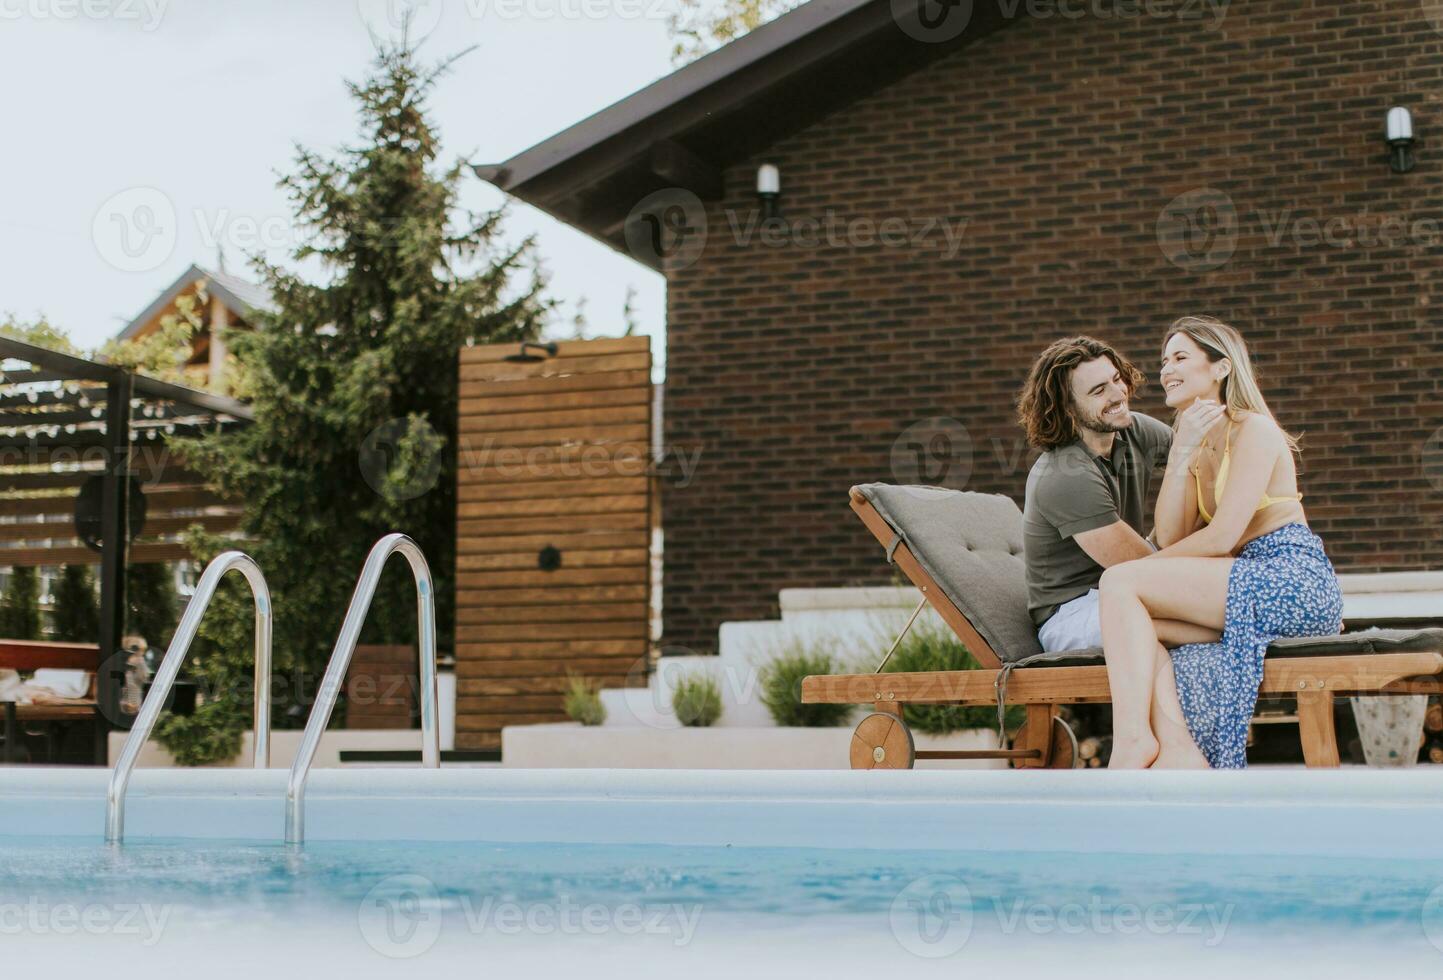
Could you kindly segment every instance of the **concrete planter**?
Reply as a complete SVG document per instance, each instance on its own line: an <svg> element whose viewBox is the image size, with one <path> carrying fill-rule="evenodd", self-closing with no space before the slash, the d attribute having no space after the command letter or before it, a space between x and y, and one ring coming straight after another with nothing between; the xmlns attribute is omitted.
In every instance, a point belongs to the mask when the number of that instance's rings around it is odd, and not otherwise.
<svg viewBox="0 0 1443 980"><path fill-rule="evenodd" d="M502 731L502 764L508 768L721 769L848 769L852 725L826 728L742 727L679 728L663 729L640 726L585 726L569 722L506 727ZM972 729L939 736L915 734L917 749L996 749L997 733L990 729ZM918 763L918 768L1005 768L1001 760L929 760Z"/></svg>
<svg viewBox="0 0 1443 980"><path fill-rule="evenodd" d="M367 751L420 750L422 734L417 730L396 730L328 729L321 739L313 765L314 769L340 767L340 752L345 751ZM303 732L299 730L284 730L271 733L271 768L287 768L291 766L299 749ZM137 760L137 768L178 767L173 757L158 741L152 739L143 748ZM215 766L248 768L252 765L253 732L247 731L242 734L241 750L234 758ZM108 764L113 766L123 748L129 732L113 731L108 734ZM414 767L416 762L399 764Z"/></svg>
<svg viewBox="0 0 1443 980"><path fill-rule="evenodd" d="M340 751L369 751L420 750L421 733L413 729L328 729L321 740L314 763L315 768L330 768L340 766ZM439 738L441 751L453 751L455 736L456 677L451 669L440 669L437 676ZM293 762L303 734L301 730L272 731L272 767L289 767ZM157 741L152 738L143 749L137 761L137 768L176 767L175 758ZM253 732L242 733L241 750L233 759L215 765L223 767L250 767L253 750ZM113 731L108 734L108 764L114 765L130 732Z"/></svg>

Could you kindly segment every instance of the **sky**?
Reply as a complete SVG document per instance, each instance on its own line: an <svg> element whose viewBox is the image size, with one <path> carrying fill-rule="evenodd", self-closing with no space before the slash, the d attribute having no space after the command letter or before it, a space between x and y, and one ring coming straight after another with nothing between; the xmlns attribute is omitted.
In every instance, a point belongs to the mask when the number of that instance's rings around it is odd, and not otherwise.
<svg viewBox="0 0 1443 980"><path fill-rule="evenodd" d="M297 144L326 155L358 140L357 116L343 82L364 78L374 54L371 32L394 37L400 11L414 5L423 59L435 61L475 46L438 85L429 107L441 138L440 162L498 163L673 71L663 0L0 0L0 80L3 84L4 151L0 153L0 311L28 320L43 315L88 348L115 334L191 264L214 267L223 249L228 272L250 276L246 257L259 251L283 264L296 240L289 201L276 186L278 173L291 171ZM511 243L533 234L560 311L549 336L573 336L572 317L584 300L588 337L620 334L628 285L640 331L652 336L659 377L664 363L664 283L661 276L519 200L511 200L503 235ZM511 199L467 172L460 204L474 210L492 209Z"/></svg>

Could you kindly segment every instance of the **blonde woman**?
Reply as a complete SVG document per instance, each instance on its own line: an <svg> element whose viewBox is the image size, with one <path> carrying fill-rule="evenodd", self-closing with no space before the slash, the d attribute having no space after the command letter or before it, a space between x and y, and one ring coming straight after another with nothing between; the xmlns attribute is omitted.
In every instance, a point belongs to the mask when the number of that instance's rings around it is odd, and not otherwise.
<svg viewBox="0 0 1443 980"><path fill-rule="evenodd" d="M1279 427L1259 390L1243 338L1236 329L1214 318L1189 316L1172 323L1165 336L1160 377L1167 405L1176 412L1172 445L1156 506L1155 527L1159 552L1106 569L1100 581L1100 622L1113 699L1114 733L1111 767L1244 768L1247 729L1256 702L1266 647L1279 636L1332 635L1341 630L1342 601L1338 580L1320 539L1309 529L1296 480L1297 440ZM1170 642L1189 641L1169 651L1158 641L1160 633ZM1180 738L1179 707L1192 741Z"/></svg>

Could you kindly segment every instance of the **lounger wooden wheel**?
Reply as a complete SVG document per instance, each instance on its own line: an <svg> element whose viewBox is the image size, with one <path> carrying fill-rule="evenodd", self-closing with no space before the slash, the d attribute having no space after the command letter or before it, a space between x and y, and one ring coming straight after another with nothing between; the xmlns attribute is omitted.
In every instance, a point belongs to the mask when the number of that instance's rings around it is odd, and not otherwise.
<svg viewBox="0 0 1443 980"><path fill-rule="evenodd" d="M886 712L875 712L866 716L854 729L850 750L850 763L852 769L912 769L916 757L914 741L910 730L901 718Z"/></svg>
<svg viewBox="0 0 1443 980"><path fill-rule="evenodd" d="M1040 749L1042 753L1041 759L1013 758L1011 763L1014 768L1048 768L1067 769L1079 767L1079 756L1077 739L1071 728L1061 717L1053 714L1050 721L1051 738L1045 746L1034 745L1028 734L1028 723L1024 723L1018 731L1013 742L1014 747Z"/></svg>

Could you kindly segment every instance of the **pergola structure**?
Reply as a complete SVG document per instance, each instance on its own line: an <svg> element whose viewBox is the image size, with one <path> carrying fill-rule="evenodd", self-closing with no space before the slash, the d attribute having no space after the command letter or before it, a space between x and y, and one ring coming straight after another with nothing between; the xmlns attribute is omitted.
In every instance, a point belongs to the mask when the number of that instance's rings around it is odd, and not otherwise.
<svg viewBox="0 0 1443 980"><path fill-rule="evenodd" d="M99 547L100 580L99 653L96 694L99 725L124 723L118 705L124 680L125 573L132 537L132 459L140 447L161 446L172 436L197 434L251 421L250 409L234 399L148 377L117 366L60 353L15 340L0 337L0 487L8 498L0 504L0 566L77 563L95 560L93 552L75 539L86 538ZM179 532L191 523L234 527L235 514L207 515L205 488L196 486L172 495L180 515L149 522L151 533ZM77 533L77 491L86 480L99 487L97 534ZM145 545L149 561L180 557L180 545Z"/></svg>

